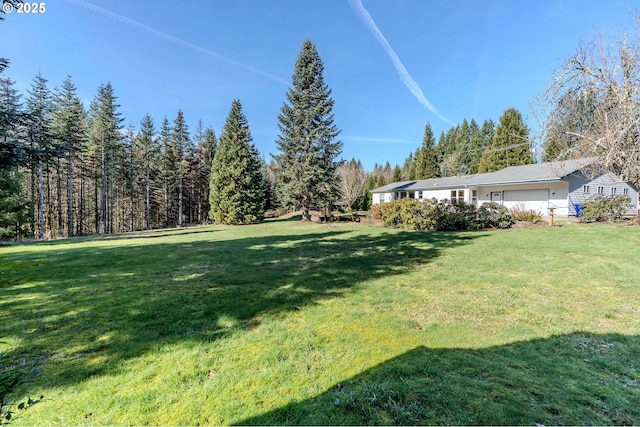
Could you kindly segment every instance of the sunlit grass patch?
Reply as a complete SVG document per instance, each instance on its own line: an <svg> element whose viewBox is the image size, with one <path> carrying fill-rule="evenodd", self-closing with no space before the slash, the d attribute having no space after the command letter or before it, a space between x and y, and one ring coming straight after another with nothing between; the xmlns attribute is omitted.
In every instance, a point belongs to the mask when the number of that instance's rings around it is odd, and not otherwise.
<svg viewBox="0 0 640 427"><path fill-rule="evenodd" d="M247 227L199 227L0 248L2 260L31 266L13 273L0 296L0 346L4 364L27 367L27 374L15 397L46 396L12 423L19 425L60 425L338 424L620 424L640 422L640 342L640 295L638 291L637 228L593 225L465 233L429 233L400 231L350 224L328 226L293 222L271 222Z"/></svg>

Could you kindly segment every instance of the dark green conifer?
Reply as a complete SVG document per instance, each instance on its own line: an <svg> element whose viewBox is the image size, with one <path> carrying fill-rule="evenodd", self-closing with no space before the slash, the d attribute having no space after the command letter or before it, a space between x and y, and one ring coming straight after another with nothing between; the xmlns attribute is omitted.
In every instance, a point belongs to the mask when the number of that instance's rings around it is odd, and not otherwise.
<svg viewBox="0 0 640 427"><path fill-rule="evenodd" d="M324 66L315 46L308 38L304 43L296 61L291 87L287 91L285 102L278 117L280 134L276 142L280 154L273 155L278 198L283 205L303 209L303 219L310 219L309 209L329 208L337 198L337 179L336 175L337 159L342 149L342 142L334 140L340 132L333 122L334 116L332 110L334 104L329 87L325 84L323 76Z"/></svg>
<svg viewBox="0 0 640 427"><path fill-rule="evenodd" d="M219 145L212 164L210 187L210 217L218 223L223 224L247 224L262 221L264 214L264 199L263 176L258 152L253 144L248 122L242 111L240 100L234 100L219 140Z"/></svg>

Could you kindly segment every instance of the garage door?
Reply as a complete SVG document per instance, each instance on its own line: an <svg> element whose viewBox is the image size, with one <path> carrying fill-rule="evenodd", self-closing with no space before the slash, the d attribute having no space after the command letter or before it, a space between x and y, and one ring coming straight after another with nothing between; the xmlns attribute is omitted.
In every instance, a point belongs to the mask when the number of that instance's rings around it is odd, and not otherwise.
<svg viewBox="0 0 640 427"><path fill-rule="evenodd" d="M510 190L504 191L504 199L503 205L510 209L516 207L521 207L525 209L532 209L544 215L548 214L549 200L549 191L548 189L541 190Z"/></svg>

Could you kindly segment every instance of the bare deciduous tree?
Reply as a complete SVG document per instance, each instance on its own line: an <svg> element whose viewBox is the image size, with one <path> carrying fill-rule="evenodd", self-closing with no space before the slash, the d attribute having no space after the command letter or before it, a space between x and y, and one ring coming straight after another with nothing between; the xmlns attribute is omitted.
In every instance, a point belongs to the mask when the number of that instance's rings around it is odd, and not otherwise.
<svg viewBox="0 0 640 427"><path fill-rule="evenodd" d="M353 208L358 199L363 195L365 188L365 181L366 177L363 167L358 160L352 159L351 161L341 163L338 167L336 171L339 178L339 183L340 203L346 208Z"/></svg>
<svg viewBox="0 0 640 427"><path fill-rule="evenodd" d="M543 131L544 146L549 154L545 160L587 157L597 157L596 165L599 170L613 171L625 180L640 186L640 16L636 14L633 18L633 26L631 30L626 29L613 40L602 32L591 39L580 43L575 53L568 58L555 73L554 81L533 105Z"/></svg>

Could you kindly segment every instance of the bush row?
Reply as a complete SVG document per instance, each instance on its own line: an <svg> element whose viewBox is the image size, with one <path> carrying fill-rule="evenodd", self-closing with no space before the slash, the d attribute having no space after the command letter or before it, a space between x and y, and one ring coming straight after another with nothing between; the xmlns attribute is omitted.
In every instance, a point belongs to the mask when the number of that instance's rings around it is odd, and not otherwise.
<svg viewBox="0 0 640 427"><path fill-rule="evenodd" d="M474 205L461 202L446 200L439 201L432 197L421 202L414 199L403 199L371 207L373 218L382 219L384 226L415 230L434 230L443 231L466 230L474 230L482 228L509 228L515 222L508 209L494 202L485 203L477 210Z"/></svg>

